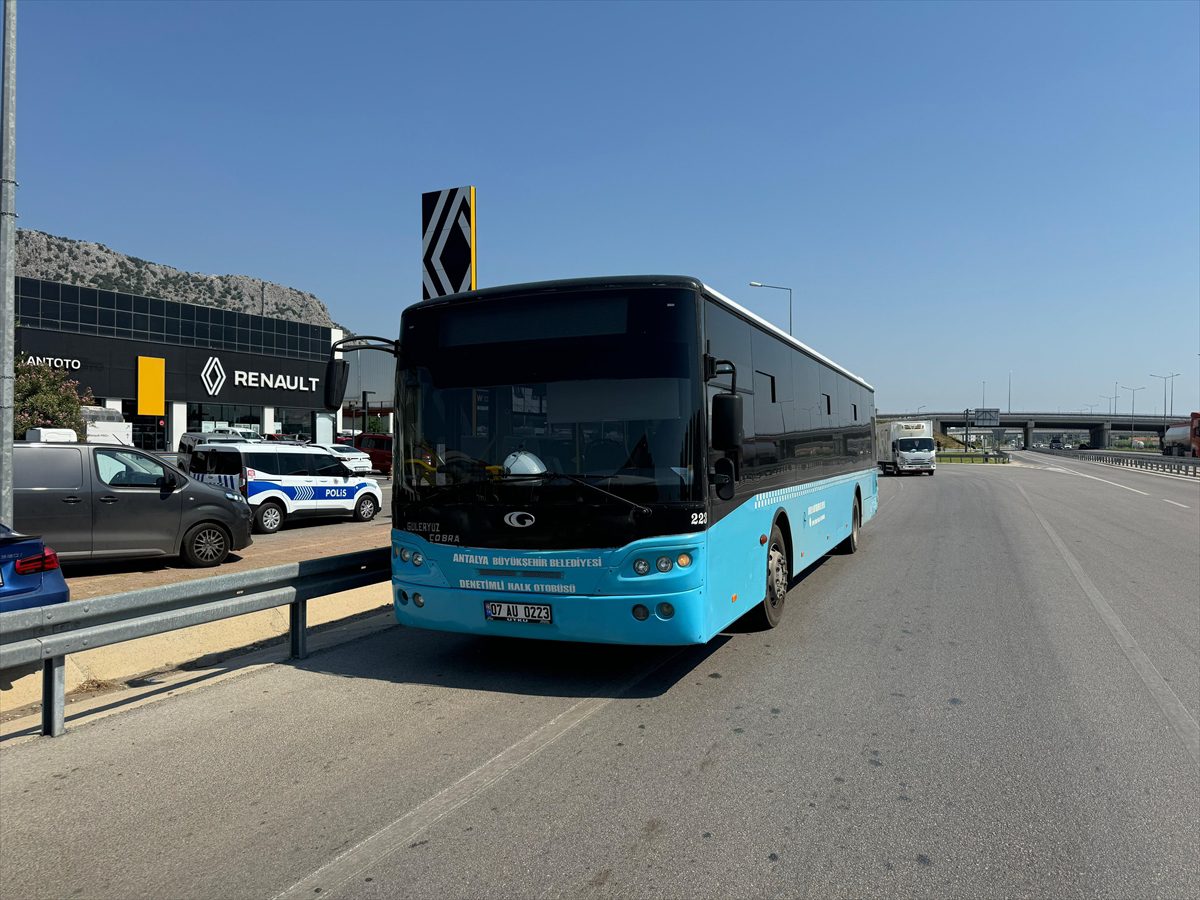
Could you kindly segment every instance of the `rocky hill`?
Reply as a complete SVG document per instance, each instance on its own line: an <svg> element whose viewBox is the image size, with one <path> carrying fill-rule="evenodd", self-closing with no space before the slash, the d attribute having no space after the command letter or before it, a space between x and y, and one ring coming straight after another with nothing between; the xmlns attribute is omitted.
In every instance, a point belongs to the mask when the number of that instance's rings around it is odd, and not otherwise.
<svg viewBox="0 0 1200 900"><path fill-rule="evenodd" d="M18 275L217 307L337 328L324 303L313 294L243 275L209 275L187 272L120 253L101 244L50 235L39 231L18 230L16 237L16 271Z"/></svg>

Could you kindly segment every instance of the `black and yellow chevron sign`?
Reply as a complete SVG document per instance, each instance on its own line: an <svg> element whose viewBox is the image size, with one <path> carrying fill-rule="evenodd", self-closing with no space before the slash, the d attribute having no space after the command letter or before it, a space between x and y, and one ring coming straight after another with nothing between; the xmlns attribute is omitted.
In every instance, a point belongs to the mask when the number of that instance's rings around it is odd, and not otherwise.
<svg viewBox="0 0 1200 900"><path fill-rule="evenodd" d="M422 193L422 221L423 249L422 270L424 299L430 299L476 288L476 225L475 221L476 191L474 186L468 186Z"/></svg>

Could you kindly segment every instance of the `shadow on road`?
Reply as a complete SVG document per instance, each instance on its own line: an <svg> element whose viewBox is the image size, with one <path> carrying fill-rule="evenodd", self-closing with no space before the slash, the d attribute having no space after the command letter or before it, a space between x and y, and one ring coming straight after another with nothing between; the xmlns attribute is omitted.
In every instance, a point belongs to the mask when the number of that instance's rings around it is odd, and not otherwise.
<svg viewBox="0 0 1200 900"><path fill-rule="evenodd" d="M520 695L571 697L653 697L663 694L730 639L721 634L706 645L679 647L636 647L462 635L398 627L317 653L305 660L291 663L300 669L347 678L360 678Z"/></svg>

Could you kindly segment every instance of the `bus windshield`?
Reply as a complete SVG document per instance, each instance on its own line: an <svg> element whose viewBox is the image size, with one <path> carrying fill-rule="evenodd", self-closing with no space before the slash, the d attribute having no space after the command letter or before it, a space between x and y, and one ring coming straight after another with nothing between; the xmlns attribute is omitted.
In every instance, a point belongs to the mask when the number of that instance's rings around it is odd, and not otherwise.
<svg viewBox="0 0 1200 900"><path fill-rule="evenodd" d="M558 294L552 298L521 297L410 309L406 314L397 389L401 410L397 464L402 484L417 497L437 495L439 500L487 500L508 485L539 483L538 498L545 503L578 495L579 478L604 489L589 493L589 502L605 502L604 491L639 503L688 501L699 498L698 470L700 402L694 294L678 289L644 289L631 291L593 291Z"/></svg>

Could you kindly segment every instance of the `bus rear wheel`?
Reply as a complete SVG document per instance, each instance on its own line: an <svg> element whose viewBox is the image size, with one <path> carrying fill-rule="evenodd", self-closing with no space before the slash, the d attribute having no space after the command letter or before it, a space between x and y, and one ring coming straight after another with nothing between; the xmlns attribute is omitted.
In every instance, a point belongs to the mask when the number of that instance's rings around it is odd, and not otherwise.
<svg viewBox="0 0 1200 900"><path fill-rule="evenodd" d="M841 553L847 555L853 554L857 552L859 547L859 536L861 521L861 507L859 498L856 496L854 502L852 513L852 519L851 532L841 543L838 548Z"/></svg>
<svg viewBox="0 0 1200 900"><path fill-rule="evenodd" d="M762 629L775 628L782 621L788 586L790 582L790 565L788 560L787 549L781 530L777 524L772 526L768 547L767 560L766 592L764 600L747 615L751 624Z"/></svg>

